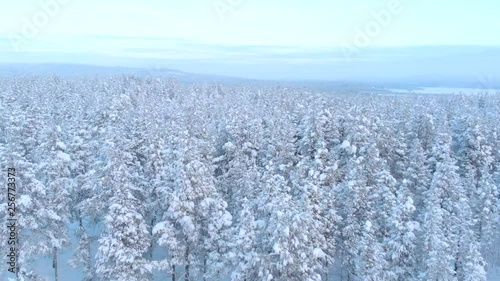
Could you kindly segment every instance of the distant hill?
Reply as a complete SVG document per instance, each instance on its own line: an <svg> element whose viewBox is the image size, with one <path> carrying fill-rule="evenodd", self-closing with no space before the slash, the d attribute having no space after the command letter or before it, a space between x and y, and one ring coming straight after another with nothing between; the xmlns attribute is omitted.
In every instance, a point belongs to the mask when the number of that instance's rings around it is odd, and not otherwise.
<svg viewBox="0 0 500 281"><path fill-rule="evenodd" d="M129 74L144 76L155 76L172 77L181 82L214 82L234 84L255 84L275 86L292 86L305 87L323 90L336 90L354 92L372 92L384 89L397 88L442 87L453 87L495 89L500 89L500 81L496 76L474 77L450 74L439 77L434 77L422 75L395 76L389 77L378 77L376 71L371 75L367 75L362 71L357 72L360 77L344 77L337 80L285 79L255 79L209 74L202 74L183 71L171 68L148 67L103 66L86 64L40 63L33 64L25 63L0 63L0 76L35 75L84 76L103 76Z"/></svg>

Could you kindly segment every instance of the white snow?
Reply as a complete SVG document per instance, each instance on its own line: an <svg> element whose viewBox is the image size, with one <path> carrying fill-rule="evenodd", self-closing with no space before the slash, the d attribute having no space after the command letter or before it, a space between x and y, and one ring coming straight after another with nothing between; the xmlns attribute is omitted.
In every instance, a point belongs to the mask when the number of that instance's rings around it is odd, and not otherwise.
<svg viewBox="0 0 500 281"><path fill-rule="evenodd" d="M344 140L341 145L342 150L343 149L347 149L351 147L349 146L351 146L349 141L348 140Z"/></svg>
<svg viewBox="0 0 500 281"><path fill-rule="evenodd" d="M15 203L19 206L28 207L31 205L32 201L30 196L28 195L22 194L16 200L17 202Z"/></svg>
<svg viewBox="0 0 500 281"><path fill-rule="evenodd" d="M290 230L288 226L286 227L284 227L283 230L283 234L285 237L289 237L290 233Z"/></svg>
<svg viewBox="0 0 500 281"><path fill-rule="evenodd" d="M366 221L365 226L366 231L370 231L372 226L372 223L370 221Z"/></svg>
<svg viewBox="0 0 500 281"><path fill-rule="evenodd" d="M317 248L313 250L313 256L316 258L322 259L326 257L326 255L321 249Z"/></svg>
<svg viewBox="0 0 500 281"><path fill-rule="evenodd" d="M358 149L357 146L353 145L351 147L351 153L354 154L356 153Z"/></svg>
<svg viewBox="0 0 500 281"><path fill-rule="evenodd" d="M59 141L57 141L56 144L57 147L63 150L66 150L66 146L63 142Z"/></svg>
<svg viewBox="0 0 500 281"><path fill-rule="evenodd" d="M281 248L279 244L275 243L272 248L273 248L274 253L278 254L281 253Z"/></svg>
<svg viewBox="0 0 500 281"><path fill-rule="evenodd" d="M58 151L57 153L57 157L63 160L63 161L70 162L71 160L71 159L70 155L61 151Z"/></svg>

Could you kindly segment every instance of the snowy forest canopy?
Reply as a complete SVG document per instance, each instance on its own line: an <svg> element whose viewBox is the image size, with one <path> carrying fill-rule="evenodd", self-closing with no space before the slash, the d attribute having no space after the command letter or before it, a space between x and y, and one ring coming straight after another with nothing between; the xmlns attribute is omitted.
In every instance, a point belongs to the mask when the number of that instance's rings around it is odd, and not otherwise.
<svg viewBox="0 0 500 281"><path fill-rule="evenodd" d="M0 78L0 159L3 171L15 166L18 178L17 195L19 280L76 280L57 271L64 262L81 271L83 281L212 280L341 280L345 281L384 280L436 280L481 281L500 264L499 198L500 172L500 95L401 95L337 94L274 86L245 86L209 84L181 84L172 79L119 76L104 78L40 77ZM53 260L53 276L42 276L34 264L37 260L48 256ZM7 218L7 197L0 198L0 217ZM60 252L74 248L70 261L61 259ZM8 249L7 239L1 238L1 249ZM1 227L1 237L8 237L7 227ZM2 275L7 264L2 262Z"/></svg>

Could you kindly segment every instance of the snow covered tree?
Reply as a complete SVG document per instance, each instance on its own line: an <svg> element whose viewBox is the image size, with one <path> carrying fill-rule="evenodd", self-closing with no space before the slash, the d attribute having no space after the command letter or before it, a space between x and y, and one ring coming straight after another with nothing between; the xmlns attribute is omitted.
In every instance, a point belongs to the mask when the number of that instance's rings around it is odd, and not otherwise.
<svg viewBox="0 0 500 281"><path fill-rule="evenodd" d="M369 266L380 266L366 260L362 263L361 259L371 259L375 256L384 256L382 248L376 235L385 225L380 225L376 220L377 212L382 213L382 209L376 210L375 206L379 198L378 193L382 191L383 181L379 181L384 177L379 177L384 165L374 141L370 136L371 124L365 116L349 117L349 122L359 125L346 126L349 130L346 137L342 144L343 148L350 156L345 168L347 172L344 182L337 186L339 213L342 217L341 234L342 243L341 264L344 268L343 274L347 274L347 278L363 278L372 270L377 270Z"/></svg>
<svg viewBox="0 0 500 281"><path fill-rule="evenodd" d="M414 203L416 210L414 216L418 221L422 221L421 218L421 210L423 209L424 201L423 203L424 195L423 197L424 192L428 190L431 179L431 173L427 159L424 151L418 139L414 139L411 143L409 150L408 156L409 160L407 168L404 176L405 184L410 192L414 195Z"/></svg>
<svg viewBox="0 0 500 281"><path fill-rule="evenodd" d="M194 149L193 144L200 144L201 140L189 139L189 135L185 131L184 138L180 138L176 148L177 159L174 167L169 171L174 174L169 175L173 180L173 191L168 200L168 210L162 219L154 228L153 233L159 236L158 244L168 248L172 266L184 266L184 275L186 280L190 280L192 273L205 277L216 276L220 267L220 251L224 250L224 240L220 237L231 224L232 217L226 210L227 204L216 191L213 167L206 159L209 155L202 156L202 146Z"/></svg>
<svg viewBox="0 0 500 281"><path fill-rule="evenodd" d="M383 244L386 251L388 263L388 267L387 271L388 279L401 281L406 280L415 280L415 272L417 265L417 236L419 228L419 223L413 220L413 215L415 208L411 194L407 186L409 181L403 180L402 184L396 192L396 201L393 207L388 222L388 236L383 240Z"/></svg>
<svg viewBox="0 0 500 281"><path fill-rule="evenodd" d="M127 147L121 146L116 146L110 157L111 162L108 167L106 176L103 187L111 190L113 195L109 199L107 203L107 213L105 217L105 229L99 240L99 245L96 257L96 272L101 279L108 280L125 280L144 281L153 279L151 274L152 268L150 262L144 257L150 244L149 232L141 208L141 202L134 195L136 187L132 184L134 172L133 158Z"/></svg>
<svg viewBox="0 0 500 281"><path fill-rule="evenodd" d="M70 166L71 160L70 155L66 153L66 146L61 139L62 129L58 125L49 135L48 143L43 144L42 147L48 150L48 156L47 163L43 164L41 169L46 176L46 184L48 191L48 199L47 206L46 221L44 226L47 243L40 244L39 247L43 248L45 252L52 252L53 265L55 276L55 280L57 281L59 277L58 255L60 250L69 246L69 235L67 226L70 221L70 195L72 191L73 184L70 178Z"/></svg>
<svg viewBox="0 0 500 281"><path fill-rule="evenodd" d="M359 255L356 267L355 276L356 280L364 280L377 281L388 280L387 273L387 264L384 250L375 233L376 233L374 226L369 219L361 229L361 237L356 246L358 251Z"/></svg>
<svg viewBox="0 0 500 281"><path fill-rule="evenodd" d="M433 180L433 183L428 191L425 192L426 200L425 199L424 218L422 227L423 231L422 237L423 239L423 244L420 263L422 267L419 275L421 280L456 280L454 270L452 265L454 261L453 253L449 250L451 241L447 238L449 230L445 228L445 219L449 215L446 210L441 207L440 203L443 192Z"/></svg>
<svg viewBox="0 0 500 281"><path fill-rule="evenodd" d="M458 249L455 260L455 265L456 275L458 280L470 281L475 280L482 281L486 281L486 276L485 263L480 251L480 242L476 237L474 231L474 226L472 218L472 212L467 198L464 193L461 197L459 204L460 210L460 219L458 243Z"/></svg>
<svg viewBox="0 0 500 281"><path fill-rule="evenodd" d="M256 241L257 241L256 234L256 226L255 217L254 217L251 203L244 197L242 210L239 215L240 219L238 223L233 225L233 229L231 247L231 251L229 256L233 262L235 268L231 274L231 280L237 281L238 280L251 280L257 276L257 274L254 270L254 265L258 260L257 248Z"/></svg>
<svg viewBox="0 0 500 281"><path fill-rule="evenodd" d="M390 225L393 222L391 217L394 210L397 204L396 199L396 195L397 182L395 178L386 170L382 168L382 169L373 176L375 176L374 199L372 199L374 203L375 218L374 222L376 222L379 227L379 233L380 237L386 238L388 236Z"/></svg>
<svg viewBox="0 0 500 281"><path fill-rule="evenodd" d="M492 173L493 169L493 158L491 154L491 148L486 139L483 132L484 130L482 126L477 125L472 121L469 118L464 126L468 126L460 137L461 156L460 159L461 172L466 189L465 190L469 198L472 207L473 219L477 222L475 225L475 230L482 244L485 246L492 243L496 227L495 218L497 214L497 206L498 196Z"/></svg>
<svg viewBox="0 0 500 281"><path fill-rule="evenodd" d="M424 271L423 275L424 280L456 280L455 263L457 249L459 242L459 231L460 197L463 190L459 177L457 173L458 168L451 154L451 137L447 134L439 134L432 151L433 156L432 161L435 169L429 190L424 193L425 201L423 228L423 257Z"/></svg>
<svg viewBox="0 0 500 281"><path fill-rule="evenodd" d="M416 132L419 139L421 143L422 147L425 152L430 152L437 132L435 122L435 116L428 114L423 114L418 117L416 128Z"/></svg>
<svg viewBox="0 0 500 281"><path fill-rule="evenodd" d="M91 255L91 242L90 237L87 233L86 229L80 225L77 231L77 235L79 239L78 244L73 257L69 261L69 265L74 268L78 268L82 267L84 275L82 281L94 281L95 271L94 266Z"/></svg>
<svg viewBox="0 0 500 281"><path fill-rule="evenodd" d="M272 170L267 170L265 177L265 186L259 197L259 218L260 224L258 230L259 257L254 265L257 272L252 279L271 280L320 280L326 255L321 249L323 240L319 231L319 226L314 223L308 212L301 211L293 201L289 189L283 176L277 174L273 175ZM309 227L311 231L306 234L301 231Z"/></svg>

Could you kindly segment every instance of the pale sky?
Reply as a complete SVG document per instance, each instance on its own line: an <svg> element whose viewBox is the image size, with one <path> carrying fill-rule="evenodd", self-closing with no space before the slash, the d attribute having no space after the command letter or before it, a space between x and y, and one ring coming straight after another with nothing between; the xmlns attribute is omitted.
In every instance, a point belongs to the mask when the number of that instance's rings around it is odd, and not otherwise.
<svg viewBox="0 0 500 281"><path fill-rule="evenodd" d="M46 61L61 59L57 55L83 54L89 56L116 58L155 59L223 59L229 62L250 63L249 58L265 53L269 56L283 56L296 53L342 53L345 59L346 46L355 48L356 52L377 47L422 46L469 46L500 47L500 16L500 0L467 1L463 0L291 0L54 0L17 0L4 2L0 11L0 63L31 60L35 53ZM324 62L337 60L332 56L324 58ZM366 36L363 45L359 40L359 36ZM296 58L294 62L302 62Z"/></svg>
<svg viewBox="0 0 500 281"><path fill-rule="evenodd" d="M58 3L59 11L50 16L48 23L40 26L38 33L33 41L57 40L52 45L66 45L74 49L74 37L95 36L122 36L141 39L145 37L176 40L185 40L203 43L233 45L325 46L335 46L344 42L350 44L353 40L357 28L364 29L374 18L373 14L385 10L391 1L400 4L399 12L393 13L387 27L383 27L371 44L375 46L420 45L493 45L500 46L500 37L497 32L500 27L500 2L493 0L466 1L460 0L311 0L141 0L19 0L4 2L0 11L0 34L4 35L21 34L25 23L22 18L35 22L34 17L44 10L42 3ZM135 43L146 48L152 47L152 42Z"/></svg>

